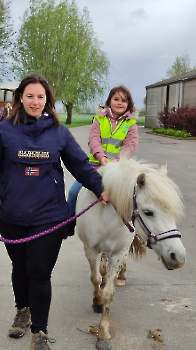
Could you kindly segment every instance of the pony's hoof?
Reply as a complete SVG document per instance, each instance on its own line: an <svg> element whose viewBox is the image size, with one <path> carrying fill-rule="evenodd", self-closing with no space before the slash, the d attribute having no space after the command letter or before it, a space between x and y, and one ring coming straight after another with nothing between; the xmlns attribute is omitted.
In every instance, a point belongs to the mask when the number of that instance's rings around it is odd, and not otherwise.
<svg viewBox="0 0 196 350"><path fill-rule="evenodd" d="M96 345L97 349L100 350L111 350L112 348L112 344L111 340L99 340L98 338Z"/></svg>
<svg viewBox="0 0 196 350"><path fill-rule="evenodd" d="M125 286L126 284L126 280L122 280L118 279L116 281L116 286Z"/></svg>
<svg viewBox="0 0 196 350"><path fill-rule="evenodd" d="M93 304L92 306L93 310L97 313L102 313L103 307L103 305Z"/></svg>

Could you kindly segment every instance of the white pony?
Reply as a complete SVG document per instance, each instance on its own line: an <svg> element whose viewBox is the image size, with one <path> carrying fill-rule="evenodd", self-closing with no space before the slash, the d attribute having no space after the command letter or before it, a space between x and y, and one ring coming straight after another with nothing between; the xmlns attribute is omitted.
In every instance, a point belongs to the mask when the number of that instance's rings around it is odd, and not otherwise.
<svg viewBox="0 0 196 350"><path fill-rule="evenodd" d="M83 215L77 219L77 224L76 228L79 238L83 241L85 253L90 265L91 271L91 280L94 286L93 310L97 312L102 312L102 317L99 326L99 333L96 347L100 350L109 350L112 348L111 337L109 331L109 321L110 309L115 290L115 283L121 268L126 262L130 246L135 236L135 232L131 232L130 222L134 222L137 234L143 242L154 250L162 260L166 269L174 269L184 266L186 252L180 238L181 236L176 227L176 221L183 213L183 207L181 199L181 193L177 185L166 175L167 169L163 165L159 170L157 165L149 165L141 161L137 161L133 159L122 159L118 162L112 162L98 169L102 177L104 189L111 197L111 201L105 205L100 202L93 207ZM95 194L83 187L79 195L77 203L77 213L80 212L96 200ZM102 278L100 272L106 270L106 283L104 288L101 288ZM107 266L101 259L102 253L107 253L108 257ZM130 231L125 224L129 225ZM135 252L139 251L135 247Z"/></svg>

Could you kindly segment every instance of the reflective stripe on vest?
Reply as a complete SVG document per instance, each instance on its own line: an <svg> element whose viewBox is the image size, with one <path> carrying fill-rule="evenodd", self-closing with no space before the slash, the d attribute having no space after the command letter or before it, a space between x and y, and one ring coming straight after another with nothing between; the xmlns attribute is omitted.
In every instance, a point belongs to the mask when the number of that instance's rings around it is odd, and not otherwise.
<svg viewBox="0 0 196 350"><path fill-rule="evenodd" d="M121 151L123 143L131 126L137 122L133 119L127 119L129 120L124 119L118 124L114 131L112 131L112 124L110 120L107 116L103 117L96 115L95 117L98 121L100 125L101 142L103 149L103 150L109 161L110 161L114 160L120 151ZM98 160L94 158L92 153L89 153L89 160L93 162L99 162Z"/></svg>

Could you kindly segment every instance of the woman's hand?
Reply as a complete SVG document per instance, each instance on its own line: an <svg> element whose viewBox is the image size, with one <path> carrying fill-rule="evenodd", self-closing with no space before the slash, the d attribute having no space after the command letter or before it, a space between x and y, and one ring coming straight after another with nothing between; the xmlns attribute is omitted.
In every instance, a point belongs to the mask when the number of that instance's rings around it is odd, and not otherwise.
<svg viewBox="0 0 196 350"><path fill-rule="evenodd" d="M102 199L102 203L105 204L107 204L108 201L110 201L110 196L107 194L106 194L105 190L104 193L103 191L101 195Z"/></svg>

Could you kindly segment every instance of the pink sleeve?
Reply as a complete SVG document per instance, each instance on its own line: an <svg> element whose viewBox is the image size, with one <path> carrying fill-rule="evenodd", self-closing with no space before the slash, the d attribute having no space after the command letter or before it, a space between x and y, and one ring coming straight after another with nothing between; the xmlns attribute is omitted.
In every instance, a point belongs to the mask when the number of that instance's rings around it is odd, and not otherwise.
<svg viewBox="0 0 196 350"><path fill-rule="evenodd" d="M88 143L90 150L90 151L96 159L100 161L100 159L106 155L104 154L101 142L100 125L97 119L94 119L93 123L91 126L89 134L89 139Z"/></svg>
<svg viewBox="0 0 196 350"><path fill-rule="evenodd" d="M128 158L132 157L137 147L138 141L138 128L136 123L130 127L126 137L123 143L122 149L121 150L117 156L116 159L119 160L121 154L125 154Z"/></svg>

